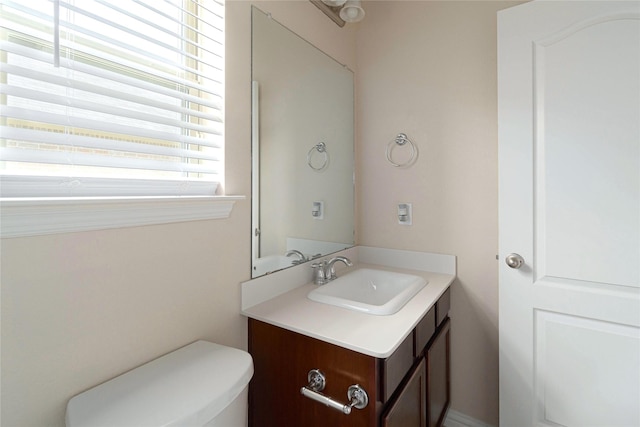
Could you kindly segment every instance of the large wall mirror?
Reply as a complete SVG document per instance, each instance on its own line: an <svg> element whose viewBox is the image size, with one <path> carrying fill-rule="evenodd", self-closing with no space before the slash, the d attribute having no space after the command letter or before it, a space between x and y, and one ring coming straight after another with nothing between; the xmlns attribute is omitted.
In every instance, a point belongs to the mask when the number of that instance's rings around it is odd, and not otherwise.
<svg viewBox="0 0 640 427"><path fill-rule="evenodd" d="M352 246L354 242L354 110L353 72L348 69L258 9L252 7L252 151L253 155L252 224L252 277L256 277Z"/></svg>

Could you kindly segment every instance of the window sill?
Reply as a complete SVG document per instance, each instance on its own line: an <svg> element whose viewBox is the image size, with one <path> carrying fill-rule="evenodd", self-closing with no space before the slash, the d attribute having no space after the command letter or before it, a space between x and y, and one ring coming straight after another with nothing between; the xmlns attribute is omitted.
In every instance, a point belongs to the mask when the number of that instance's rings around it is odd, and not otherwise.
<svg viewBox="0 0 640 427"><path fill-rule="evenodd" d="M201 220L228 218L236 201L244 200L246 196L178 196L176 197L126 197L62 198L5 198L0 201L0 237L7 238L97 230Z"/></svg>

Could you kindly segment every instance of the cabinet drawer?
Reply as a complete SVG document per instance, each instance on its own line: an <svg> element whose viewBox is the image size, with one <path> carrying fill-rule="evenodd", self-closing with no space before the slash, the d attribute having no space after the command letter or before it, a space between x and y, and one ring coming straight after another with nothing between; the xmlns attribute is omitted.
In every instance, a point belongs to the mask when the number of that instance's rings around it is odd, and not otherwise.
<svg viewBox="0 0 640 427"><path fill-rule="evenodd" d="M383 361L382 368L382 394L383 402L387 401L413 365L414 356L413 352L414 344L414 337L412 332L400 345L392 355Z"/></svg>
<svg viewBox="0 0 640 427"><path fill-rule="evenodd" d="M437 321L436 325L440 326L447 317L450 309L451 299L451 290L449 287L445 292L439 299L436 304L436 319Z"/></svg>
<svg viewBox="0 0 640 427"><path fill-rule="evenodd" d="M418 324L415 330L415 351L414 355L417 357L422 354L423 351L429 341L435 332L436 328L436 306L434 305L423 318Z"/></svg>

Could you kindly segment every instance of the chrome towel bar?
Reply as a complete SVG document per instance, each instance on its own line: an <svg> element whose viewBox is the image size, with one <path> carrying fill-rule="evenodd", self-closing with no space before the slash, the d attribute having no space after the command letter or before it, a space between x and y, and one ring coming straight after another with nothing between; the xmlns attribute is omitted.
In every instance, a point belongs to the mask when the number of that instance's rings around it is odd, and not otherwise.
<svg viewBox="0 0 640 427"><path fill-rule="evenodd" d="M308 385L301 388L301 394L306 397L323 404L331 408L339 411L348 416L351 412L352 408L361 409L365 408L368 404L368 396L365 390L357 384L349 386L346 397L350 400L348 404L344 404L335 400L332 398L320 393L325 387L326 381L324 374L316 368L308 372Z"/></svg>

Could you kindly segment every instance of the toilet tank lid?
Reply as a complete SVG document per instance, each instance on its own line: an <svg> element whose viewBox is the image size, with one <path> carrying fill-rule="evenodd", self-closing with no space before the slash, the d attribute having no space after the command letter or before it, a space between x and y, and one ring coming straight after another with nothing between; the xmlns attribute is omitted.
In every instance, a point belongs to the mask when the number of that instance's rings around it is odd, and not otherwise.
<svg viewBox="0 0 640 427"><path fill-rule="evenodd" d="M80 394L69 400L66 413L66 427L166 426L202 425L216 416L242 392L253 375L253 364L251 356L245 351L204 341L197 341L130 371Z"/></svg>

